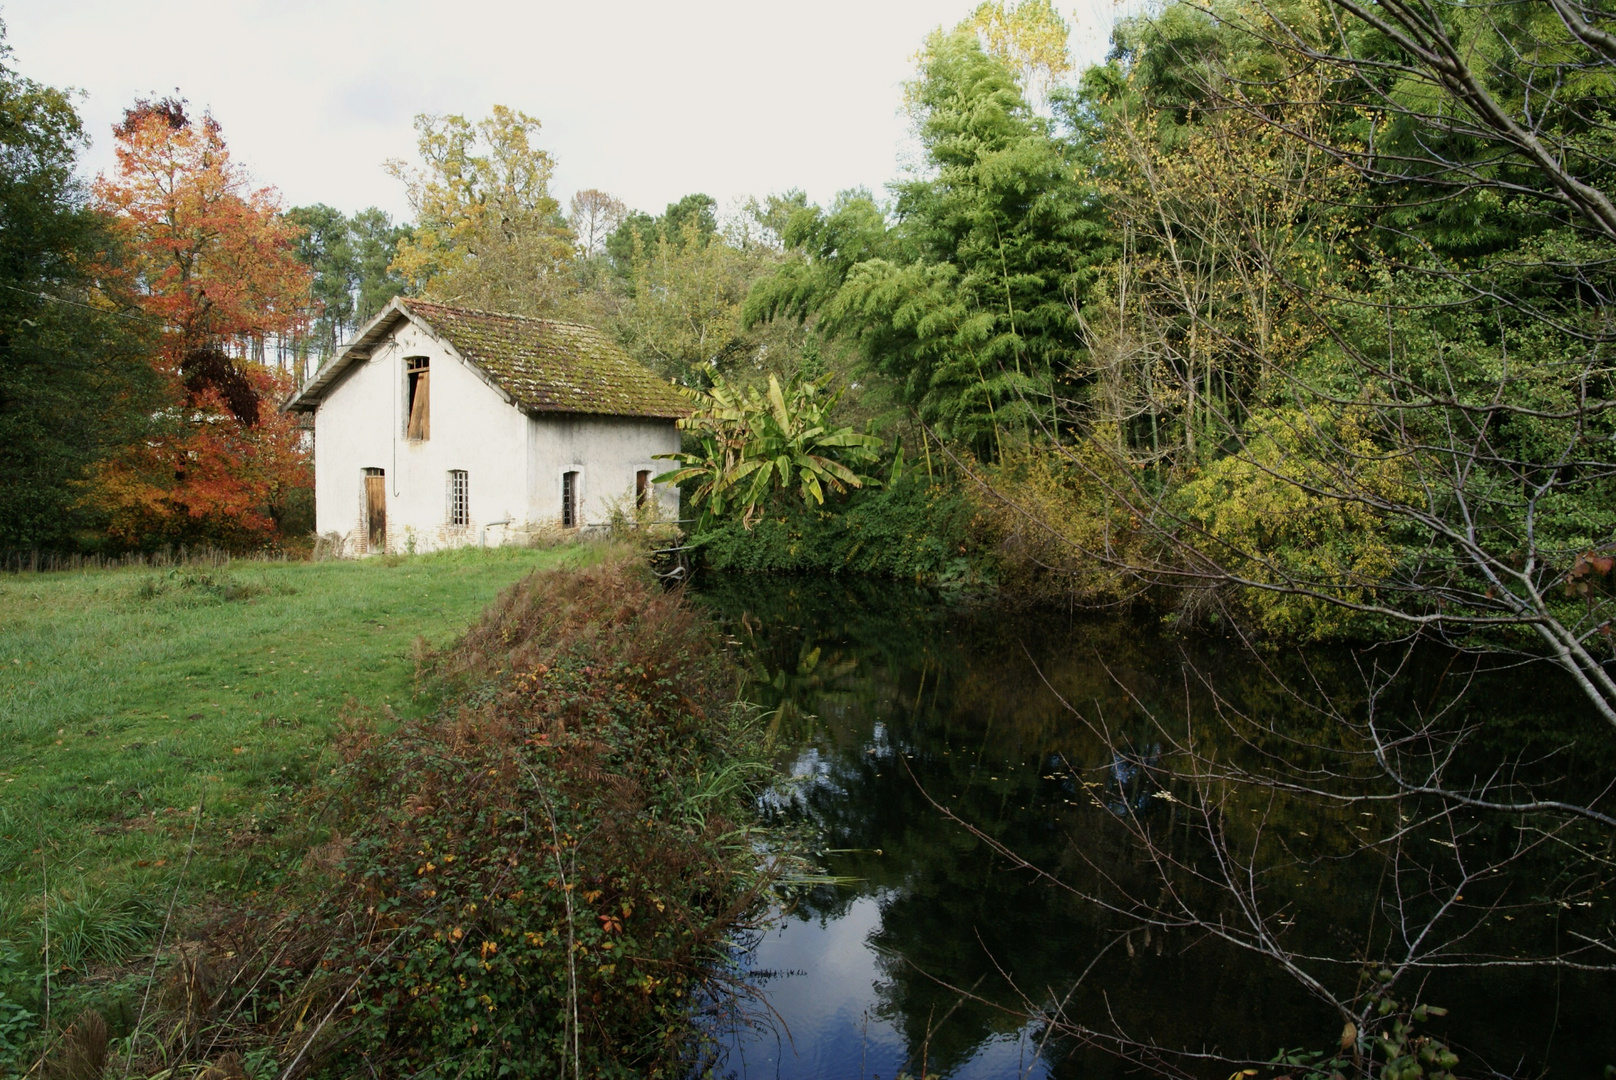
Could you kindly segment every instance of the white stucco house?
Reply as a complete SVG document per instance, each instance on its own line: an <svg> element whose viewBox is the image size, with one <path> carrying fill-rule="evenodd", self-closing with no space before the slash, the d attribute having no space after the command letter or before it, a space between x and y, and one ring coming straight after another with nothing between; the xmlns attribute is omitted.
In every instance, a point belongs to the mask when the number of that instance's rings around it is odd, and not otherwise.
<svg viewBox="0 0 1616 1080"><path fill-rule="evenodd" d="M654 458L681 448L676 421L691 410L678 391L593 328L577 324L464 309L402 297L392 301L285 404L286 410L313 414L317 531L342 535L347 554L504 543L534 526L584 527L606 521L613 505L649 507L660 520L678 517L678 491L650 480L674 465Z"/></svg>

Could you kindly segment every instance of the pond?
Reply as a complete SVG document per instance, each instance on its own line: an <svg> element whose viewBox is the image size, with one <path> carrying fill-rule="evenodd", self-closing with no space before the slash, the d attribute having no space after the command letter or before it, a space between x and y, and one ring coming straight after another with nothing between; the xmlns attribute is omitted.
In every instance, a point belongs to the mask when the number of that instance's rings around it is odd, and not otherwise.
<svg viewBox="0 0 1616 1080"><path fill-rule="evenodd" d="M1124 913L1081 899L1064 886L1115 897L1159 887L1149 858L1122 822L1133 817L1171 836L1179 807L1144 779L1168 728L1210 708L1212 692L1283 727L1321 724L1302 698L1278 690L1274 656L1258 662L1237 641L1172 635L1148 620L1005 610L903 585L797 579L707 579L698 588L752 673L748 697L770 712L781 779L761 800L768 820L801 836L821 869L840 883L809 888L759 932L737 962L759 996L713 1021L725 1073L739 1078L1054 1077L1136 1076L1139 1063L1049 1034L1034 1012L1062 1001L1066 1016L1104 1035L1120 1031L1160 1046L1267 1061L1282 1048L1334 1049L1342 1020L1273 963L1194 928L1143 930ZM1506 967L1429 976L1420 999L1449 1007L1439 1033L1467 1056L1514 1075L1598 1076L1616 1057L1616 996L1607 977ZM1352 957L1387 887L1373 861L1301 858L1275 871L1266 895L1293 890L1276 918L1298 936L1290 947ZM1323 850L1360 828L1360 811L1270 797L1264 821L1298 852ZM1539 716L1576 708L1547 672L1514 670L1469 687L1475 706ZM1364 683L1349 655L1313 651L1305 661L1308 684L1351 705ZM1451 680L1452 661L1417 665L1404 690L1412 707ZM1192 1056L1170 1059L1183 1075L1227 1077L1229 1069ZM1530 937L1562 932L1557 919L1527 927L1497 923L1498 933ZM1047 874L1013 865L1006 849Z"/></svg>

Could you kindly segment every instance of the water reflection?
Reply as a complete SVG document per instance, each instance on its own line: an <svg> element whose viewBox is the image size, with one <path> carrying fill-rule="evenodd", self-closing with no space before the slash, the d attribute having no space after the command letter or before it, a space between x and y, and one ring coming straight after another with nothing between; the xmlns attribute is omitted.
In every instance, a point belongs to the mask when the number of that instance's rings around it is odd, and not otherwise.
<svg viewBox="0 0 1616 1080"><path fill-rule="evenodd" d="M1043 878L1010 865L939 806L1060 877L1102 890L1107 880L1138 888L1154 881L1154 870L1115 819L1138 814L1168 843L1178 842L1180 806L1150 783L1164 750L1156 723L1206 704L1189 668L1217 672L1219 693L1300 729L1323 722L1283 694L1232 645L1203 641L1191 651L1137 622L1006 615L901 586L745 579L704 582L701 595L722 618L752 671L751 698L769 709L784 779L764 800L768 815L811 836L825 872L857 882L804 894L746 958L779 1021L764 1028L729 1026L727 1070L742 1078L894 1077L901 1072L959 1078L1023 1076L1100 1077L1129 1073L1115 1057L1045 1042L1028 1013L1068 994L1077 975L1090 971L1067 1010L1100 1028L1112 1017L1161 1044L1269 1056L1283 1046L1329 1046L1341 1022L1267 963L1175 931L1143 933L1127 918L1078 901ZM1446 988L1462 1033L1497 1061L1541 1060L1547 1030L1599 1031L1559 1045L1575 1069L1616 1059L1604 986L1569 1001L1549 977L1530 975ZM1326 948L1349 949L1365 898L1376 888L1373 866L1346 859L1324 871L1297 866L1288 881ZM1270 819L1284 840L1327 851L1361 825L1311 807L1288 805ZM1309 674L1339 701L1364 692L1356 678L1321 665ZM1106 739L1075 720L1063 698L1106 727ZM1509 995L1517 1025L1496 1025L1501 993Z"/></svg>

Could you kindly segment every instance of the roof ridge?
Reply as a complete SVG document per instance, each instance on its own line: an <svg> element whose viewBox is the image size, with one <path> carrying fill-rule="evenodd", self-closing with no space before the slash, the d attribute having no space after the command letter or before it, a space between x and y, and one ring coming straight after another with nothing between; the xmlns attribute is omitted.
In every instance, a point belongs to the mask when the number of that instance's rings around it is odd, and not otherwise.
<svg viewBox="0 0 1616 1080"><path fill-rule="evenodd" d="M415 304L423 305L464 314L477 315L551 325L574 327L587 330L597 334L601 333L598 327L574 321L468 307L415 297L400 297L400 302L406 307Z"/></svg>

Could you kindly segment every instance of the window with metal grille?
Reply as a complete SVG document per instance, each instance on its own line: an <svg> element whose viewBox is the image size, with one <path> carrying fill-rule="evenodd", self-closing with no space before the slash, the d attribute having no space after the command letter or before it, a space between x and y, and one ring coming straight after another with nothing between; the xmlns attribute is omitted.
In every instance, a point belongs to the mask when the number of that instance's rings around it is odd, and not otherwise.
<svg viewBox="0 0 1616 1080"><path fill-rule="evenodd" d="M452 527L463 527L469 525L469 473L464 470L449 470L448 475L448 524Z"/></svg>
<svg viewBox="0 0 1616 1080"><path fill-rule="evenodd" d="M578 525L577 503L578 473L574 471L563 472L562 481L562 525L566 528L572 528Z"/></svg>
<svg viewBox="0 0 1616 1080"><path fill-rule="evenodd" d="M430 436L429 363L428 357L408 357L405 361L408 394L407 407L406 438L413 440L427 440Z"/></svg>

